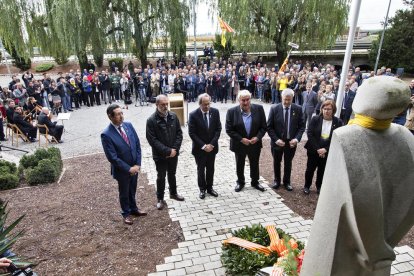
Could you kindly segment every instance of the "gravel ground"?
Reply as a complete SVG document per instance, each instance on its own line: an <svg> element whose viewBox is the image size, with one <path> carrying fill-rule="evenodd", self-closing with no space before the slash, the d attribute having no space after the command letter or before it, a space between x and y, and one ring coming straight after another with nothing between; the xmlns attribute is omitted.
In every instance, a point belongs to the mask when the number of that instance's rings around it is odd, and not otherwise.
<svg viewBox="0 0 414 276"><path fill-rule="evenodd" d="M284 199L284 203L295 212L306 219L313 219L318 199L315 186L316 172L315 173L314 180L311 188L311 192L309 195L305 195L302 190L304 186L305 173L307 160L306 151L304 148L306 141L302 140L299 144L293 160L292 168L291 183L294 190L290 193L282 187L277 190L277 193ZM268 138L264 140L260 161L260 174L268 181L272 183L274 179L273 168L273 160L270 148L270 139ZM412 248L414 248L414 226L400 242L398 246L408 245ZM283 161L282 163L282 178L283 176Z"/></svg>
<svg viewBox="0 0 414 276"><path fill-rule="evenodd" d="M22 214L27 216L18 227L26 231L13 248L20 255L24 255L39 265L34 270L41 275L145 275L150 272L155 270L155 266L163 262L165 256L169 256L172 249L177 247L177 243L183 240L181 229L177 222L172 222L166 209L159 211L155 208L155 191L153 186L149 185L145 174L140 175L137 199L139 207L149 214L145 217L140 217L134 221L134 225L130 226L125 225L119 212L119 206L117 184L110 175L109 164L103 154L98 154L69 159L64 161L65 172L60 183L1 192L0 198L9 202L10 215L8 221L12 221Z"/></svg>

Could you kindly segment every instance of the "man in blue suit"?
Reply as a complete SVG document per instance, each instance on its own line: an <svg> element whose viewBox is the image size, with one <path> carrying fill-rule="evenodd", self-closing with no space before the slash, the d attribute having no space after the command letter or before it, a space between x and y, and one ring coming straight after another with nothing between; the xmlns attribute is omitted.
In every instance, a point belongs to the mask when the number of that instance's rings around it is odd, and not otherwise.
<svg viewBox="0 0 414 276"><path fill-rule="evenodd" d="M124 223L129 225L133 224L132 216L144 216L147 214L139 210L136 203L136 194L138 175L141 165L141 152L140 141L136 132L131 123L124 121L123 113L119 105L115 104L111 104L107 109L107 113L108 117L111 121L110 125L102 132L101 139L104 151L107 158L111 165L111 173L114 179L118 180L119 198L122 211L121 213L124 219Z"/></svg>
<svg viewBox="0 0 414 276"><path fill-rule="evenodd" d="M354 91L350 90L350 83L348 82L346 82L345 86L345 90L343 102L341 111L340 115L340 119L342 120L344 125L347 125L350 118L352 114L352 105L356 94Z"/></svg>

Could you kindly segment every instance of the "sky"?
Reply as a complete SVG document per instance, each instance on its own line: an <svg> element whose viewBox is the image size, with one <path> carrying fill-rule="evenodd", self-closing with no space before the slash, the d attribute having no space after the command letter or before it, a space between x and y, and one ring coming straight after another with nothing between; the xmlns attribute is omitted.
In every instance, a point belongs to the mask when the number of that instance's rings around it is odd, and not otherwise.
<svg viewBox="0 0 414 276"><path fill-rule="evenodd" d="M385 21L386 14L389 2L389 0L362 0L359 16L358 22L358 26L363 30L378 30L384 28L380 23ZM208 6L204 3L200 3L197 8L197 23L196 21L197 33L198 35L210 33L213 34L219 31L217 21L217 13L213 19L208 14ZM399 9L403 9L406 7L403 3L403 0L391 0L390 12L389 13L389 18L394 16L395 12ZM194 26L192 22L187 30L188 35L193 35L194 31ZM223 18L224 22L226 20Z"/></svg>

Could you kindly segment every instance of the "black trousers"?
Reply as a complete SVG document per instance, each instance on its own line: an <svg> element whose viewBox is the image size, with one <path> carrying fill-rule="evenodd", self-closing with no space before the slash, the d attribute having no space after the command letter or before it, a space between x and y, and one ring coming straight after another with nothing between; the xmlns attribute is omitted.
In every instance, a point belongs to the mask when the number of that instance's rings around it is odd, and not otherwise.
<svg viewBox="0 0 414 276"><path fill-rule="evenodd" d="M36 139L37 135L37 128L35 127L21 127L20 130L30 139Z"/></svg>
<svg viewBox="0 0 414 276"><path fill-rule="evenodd" d="M117 179L118 183L119 195L120 204L121 208L121 214L125 217L129 216L131 212L138 211L138 209L136 201L136 195L138 175L131 176L127 175L129 176L123 176Z"/></svg>
<svg viewBox="0 0 414 276"><path fill-rule="evenodd" d="M198 184L200 191L208 191L212 189L214 176L215 164L215 160L216 154L214 153L201 153L203 154L199 154L195 155L195 158L197 166L198 180Z"/></svg>
<svg viewBox="0 0 414 276"><path fill-rule="evenodd" d="M273 161L274 175L274 179L277 183L281 184L281 163L283 156L284 158L284 167L283 184L286 185L291 184L290 178L291 178L292 161L296 151L296 147L292 148L291 149L289 144L290 140L284 140L286 146L282 147L276 146L272 148Z"/></svg>
<svg viewBox="0 0 414 276"><path fill-rule="evenodd" d="M101 91L99 91L97 90L94 95L95 95L95 101L97 105L101 105L100 99L101 97Z"/></svg>
<svg viewBox="0 0 414 276"><path fill-rule="evenodd" d="M176 195L177 193L176 180L176 172L178 161L178 157L176 156L177 157L159 160L155 161L157 173L157 199L159 200L163 200L164 198L165 182L165 178L167 174L167 176L169 187L169 191L171 195Z"/></svg>
<svg viewBox="0 0 414 276"><path fill-rule="evenodd" d="M52 128L54 129L50 129L50 135L51 135L56 138L56 140L60 141L61 139L62 134L64 129L64 126L62 125L56 125Z"/></svg>
<svg viewBox="0 0 414 276"><path fill-rule="evenodd" d="M238 178L237 182L241 185L245 185L245 180L244 171L246 155L248 157L250 165L250 169L251 185L257 185L259 180L259 162L261 150L261 148L252 148L254 149L249 149L245 151L237 152L235 152L236 164L237 178Z"/></svg>
<svg viewBox="0 0 414 276"><path fill-rule="evenodd" d="M307 153L308 158L307 162L307 166L305 174L305 186L306 188L310 188L312 184L313 176L316 169L317 169L316 187L318 191L319 190L321 189L322 182L325 169L327 160L327 156L324 158L318 157L320 156L316 153Z"/></svg>
<svg viewBox="0 0 414 276"><path fill-rule="evenodd" d="M0 118L0 140L4 140L5 138L3 124L3 118Z"/></svg>

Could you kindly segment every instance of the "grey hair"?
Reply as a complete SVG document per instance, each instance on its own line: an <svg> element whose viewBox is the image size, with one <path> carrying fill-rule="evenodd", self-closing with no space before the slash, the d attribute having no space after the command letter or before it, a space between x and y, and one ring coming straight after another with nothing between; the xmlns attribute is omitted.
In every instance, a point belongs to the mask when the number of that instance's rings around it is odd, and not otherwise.
<svg viewBox="0 0 414 276"><path fill-rule="evenodd" d="M282 97L288 96L292 96L293 98L294 94L294 91L292 89L288 88L287 88L283 90L281 94Z"/></svg>
<svg viewBox="0 0 414 276"><path fill-rule="evenodd" d="M42 111L49 111L49 108L47 107L42 107Z"/></svg>
<svg viewBox="0 0 414 276"><path fill-rule="evenodd" d="M205 93L201 94L198 96L198 102L200 106L202 103L202 99L204 98L208 98L211 102L211 96L209 94Z"/></svg>
<svg viewBox="0 0 414 276"><path fill-rule="evenodd" d="M241 90L238 92L237 99L238 100L240 100L241 97L249 96L247 97L251 98L251 93L247 90Z"/></svg>
<svg viewBox="0 0 414 276"><path fill-rule="evenodd" d="M161 99L167 98L168 100L168 97L166 95L162 94L161 94L157 96L156 99L156 104L158 104L159 103Z"/></svg>

